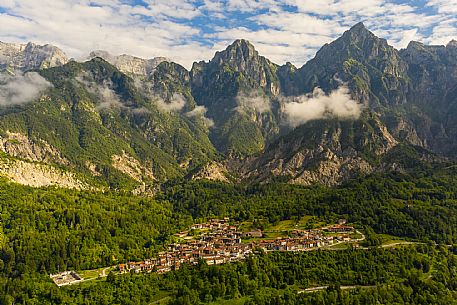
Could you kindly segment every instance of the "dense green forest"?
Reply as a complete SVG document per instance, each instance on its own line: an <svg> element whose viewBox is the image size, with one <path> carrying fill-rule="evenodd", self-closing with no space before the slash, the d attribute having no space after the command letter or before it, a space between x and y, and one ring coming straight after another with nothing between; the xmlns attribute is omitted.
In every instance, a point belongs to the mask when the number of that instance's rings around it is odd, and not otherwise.
<svg viewBox="0 0 457 305"><path fill-rule="evenodd" d="M172 305L185 304L289 304L446 304L456 304L457 290L457 256L451 251L444 247L421 245L394 249L353 250L339 251L316 251L300 253L282 252L275 252L268 254L259 253L242 262L217 266L208 266L203 262L196 266L185 266L179 270L162 275L153 273L141 274L109 275L106 280L58 288L49 283L39 283L23 280L22 285L13 287L22 291L16 298L17 304L151 304L155 302ZM311 293L300 293L301 289L314 285L329 285L324 291ZM362 285L359 289L345 291L341 290L342 285ZM4 301L11 301L13 297L7 297Z"/></svg>
<svg viewBox="0 0 457 305"><path fill-rule="evenodd" d="M103 193L47 188L30 188L0 180L1 219L0 236L0 304L148 304L164 293L171 304L193 304L214 302L220 298L234 298L248 304L451 304L455 298L455 255L447 247L457 241L457 183L454 179L457 167L431 169L411 174L394 173L373 175L335 188L319 186L302 187L278 183L266 185L223 184L205 181L195 182L175 181L165 185L154 198L143 198L121 193ZM109 276L107 281L96 281L66 288L57 288L49 278L49 274L65 270L81 270L105 267L129 260L138 260L152 256L159 251L170 241L171 235L197 221L214 216L229 216L237 220L249 220L260 225L266 222L273 223L286 219L295 219L304 215L315 215L331 223L343 216L367 233L368 245L379 245L377 233L385 233L424 242L423 246L387 250L319 251L297 255L291 253L259 255L246 262L215 267L201 266L187 268L161 276L156 274L142 275ZM315 285L332 285L322 292L298 294L296 290ZM337 285L375 285L372 289L341 290ZM214 287L216 277L221 287ZM254 265L260 272L253 272Z"/></svg>
<svg viewBox="0 0 457 305"><path fill-rule="evenodd" d="M433 240L439 243L454 244L457 239L457 166L443 168L433 168L408 174L395 172L384 174L376 174L351 181L345 185L334 188L321 186L305 187L286 184L245 185L229 185L221 183L205 182L172 183L164 188L164 192L158 195L157 199L170 201L178 214L190 213L193 218L219 216L230 216L238 220L264 218L273 223L280 220L296 218L305 215L314 215L326 218L329 222L334 221L343 216L353 223L373 228L375 232L407 237L422 240Z"/></svg>

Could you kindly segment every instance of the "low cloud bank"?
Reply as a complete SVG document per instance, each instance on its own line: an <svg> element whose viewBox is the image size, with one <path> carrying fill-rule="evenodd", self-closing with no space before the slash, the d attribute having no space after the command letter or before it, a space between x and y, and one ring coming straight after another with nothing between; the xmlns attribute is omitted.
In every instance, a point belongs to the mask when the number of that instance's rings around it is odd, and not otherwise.
<svg viewBox="0 0 457 305"><path fill-rule="evenodd" d="M40 97L43 92L44 91L53 85L36 72L28 72L24 74L19 74L13 75L6 73L0 73L0 106L7 106L18 105L30 102Z"/></svg>
<svg viewBox="0 0 457 305"><path fill-rule="evenodd" d="M110 89L113 85L111 81L104 81L99 84L93 80L89 73L82 73L81 75L75 78L78 83L82 84L89 93L94 94L97 98L99 102L96 109L117 108L124 108L125 106L121 101L120 97L116 93L113 89Z"/></svg>
<svg viewBox="0 0 457 305"><path fill-rule="evenodd" d="M246 108L253 110L254 110L259 113L263 113L267 112L271 110L271 106L269 98L268 98L264 95L260 94L257 92L251 92L247 94L246 93L240 94L236 97L236 101L239 106L235 108L238 111L242 111Z"/></svg>
<svg viewBox="0 0 457 305"><path fill-rule="evenodd" d="M88 91L96 95L100 99L100 103L97 107L97 109L116 108L124 108L124 104L121 101L118 95L106 84L100 85L95 85L94 83L94 86L88 87Z"/></svg>
<svg viewBox="0 0 457 305"><path fill-rule="evenodd" d="M181 111L184 107L186 103L185 99L182 95L178 94L173 94L172 99L171 97L170 101L166 101L159 97L157 97L155 101L158 107L161 111L168 112L176 112Z"/></svg>
<svg viewBox="0 0 457 305"><path fill-rule="evenodd" d="M211 119L207 117L206 118L207 108L204 106L196 106L194 109L186 113L186 116L191 118L198 117L202 118L206 126L210 127L214 126L214 121Z"/></svg>
<svg viewBox="0 0 457 305"><path fill-rule="evenodd" d="M340 87L327 94L321 89L316 87L312 93L306 95L288 99L284 104L283 112L285 116L286 123L292 127L296 127L309 121L326 118L358 119L362 111L363 105L351 98L349 90L346 86L340 86Z"/></svg>

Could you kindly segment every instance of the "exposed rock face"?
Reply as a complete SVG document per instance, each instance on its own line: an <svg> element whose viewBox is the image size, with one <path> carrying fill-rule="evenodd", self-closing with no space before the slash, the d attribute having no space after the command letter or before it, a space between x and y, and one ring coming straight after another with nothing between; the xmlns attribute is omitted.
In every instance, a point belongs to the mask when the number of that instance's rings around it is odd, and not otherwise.
<svg viewBox="0 0 457 305"><path fill-rule="evenodd" d="M87 184L81 181L72 173L60 170L48 165L35 163L30 163L25 161L17 160L0 159L0 175L4 176L14 182L25 185L36 187L54 186L75 189L91 189Z"/></svg>
<svg viewBox="0 0 457 305"><path fill-rule="evenodd" d="M237 40L225 50L217 53L209 63L202 62L194 63L191 72L193 90L197 96L213 89L219 90L224 89L227 91L227 95L232 94L236 95L241 89L255 89L259 88L271 94L276 95L280 93L279 82L276 73L277 65L276 65L264 57L259 55L252 44L245 40ZM207 104L217 102L217 100L207 100ZM226 88L220 88L220 85L227 86Z"/></svg>
<svg viewBox="0 0 457 305"><path fill-rule="evenodd" d="M437 152L448 154L454 152L457 147L457 49L455 41L451 41L447 46L428 46L418 42L411 42L406 49L400 51L401 56L408 63L408 74L411 80L413 89L409 96L410 103L415 106L412 119L418 134L423 140L427 142L427 147Z"/></svg>
<svg viewBox="0 0 457 305"><path fill-rule="evenodd" d="M238 169L242 174L258 181L270 181L280 177L282 181L306 185L317 183L328 185L336 185L354 176L367 174L373 172L376 167L372 164L374 159L382 157L398 144L397 140L391 135L375 114L363 116L359 121L321 121L311 122L298 128L286 136L273 143L261 156L249 159Z"/></svg>
<svg viewBox="0 0 457 305"><path fill-rule="evenodd" d="M88 168L92 175L98 177L96 176L100 176L102 175L98 170L96 165L95 164L88 160L86 160L85 164L87 168Z"/></svg>
<svg viewBox="0 0 457 305"><path fill-rule="evenodd" d="M14 133L7 131L5 136L0 136L0 150L12 156L30 161L51 164L70 165L70 162L62 156L60 151L43 140L34 141L29 139L28 137L20 133Z"/></svg>
<svg viewBox="0 0 457 305"><path fill-rule="evenodd" d="M139 161L126 153L124 151L122 155L112 155L112 166L123 173L129 176L133 179L139 182L146 180L153 180L154 178L152 171L148 168L141 165Z"/></svg>
<svg viewBox="0 0 457 305"><path fill-rule="evenodd" d="M32 140L23 134L19 133L14 133L7 131L5 136L0 137L0 150L8 155L20 159L16 159L5 157L0 159L0 174L17 183L34 187L53 186L78 189L91 189L86 183L80 180L71 172L55 168L53 165L59 165L67 167L72 167L70 161L61 155L60 151L45 141L43 140Z"/></svg>
<svg viewBox="0 0 457 305"><path fill-rule="evenodd" d="M398 51L388 44L386 40L377 37L365 28L362 23L358 23L336 40L323 46L317 53L315 57L295 72L294 82L296 86L289 86L287 95L294 95L312 91L316 87L320 87L327 91L334 89L343 82L347 83L356 99L369 105L373 110L385 105L394 105L403 104L406 100L405 96L409 90L409 84L406 72L407 66L400 56Z"/></svg>
<svg viewBox="0 0 457 305"><path fill-rule="evenodd" d="M228 176L229 176L227 168L223 165L217 162L211 162L203 166L195 173L191 175L191 179L194 180L199 180L203 179L207 180L223 182L229 182Z"/></svg>
<svg viewBox="0 0 457 305"><path fill-rule="evenodd" d="M279 94L279 90L276 77L275 72L277 66L264 57L259 55L252 44L245 40L241 39L242 40L237 40L229 46L226 50L216 53L214 57L208 65L211 70L215 71L215 72L224 67L230 68L233 72L237 72L242 74L249 79L248 81L258 86L275 95ZM195 70L194 76L197 81L198 79L198 70Z"/></svg>
<svg viewBox="0 0 457 305"><path fill-rule="evenodd" d="M58 48L49 44L42 46L30 42L27 44L22 44L6 43L0 42L0 70L8 69L25 71L33 69L41 69L59 66L63 65L68 62L68 59L64 52Z"/></svg>
<svg viewBox="0 0 457 305"><path fill-rule="evenodd" d="M224 164L239 177L263 182L277 179L300 184L321 183L335 185L355 176L379 170L401 169L411 155L421 158L418 146L425 149L425 161L429 150L448 157L457 158L457 41L451 41L445 46L429 46L412 41L406 49L398 51L359 23L332 42L323 46L312 60L298 69L289 63L280 67L260 55L248 41L238 40L207 62L194 63L191 71L162 58L147 60L127 55L113 56L103 51L92 52L91 56L103 57L83 63L73 61L59 68L40 70L40 74L53 84L52 99L41 99L28 107L0 112L0 124L4 138L0 138L0 150L24 160L77 168L100 178L94 180L110 179L110 171L113 167L142 185L135 192L146 192L147 182L184 177L225 181L232 180L224 167L214 161L224 154L226 158ZM292 131L287 121L286 102L309 102L309 94L319 87L327 98L340 86L348 87L348 100L364 103L361 119L339 120L323 113ZM44 68L64 63L61 54L51 46L17 45L0 44L0 67L17 69Z"/></svg>
<svg viewBox="0 0 457 305"><path fill-rule="evenodd" d="M347 180L347 179L355 177L359 175L365 175L373 171L373 167L366 161L359 157L355 156L347 158L342 158L335 156L332 159L320 161L315 170L304 170L289 181L288 183L304 185L316 184L317 183L332 186L337 185Z"/></svg>
<svg viewBox="0 0 457 305"><path fill-rule="evenodd" d="M121 72L131 75L136 75L147 76L151 74L159 64L165 61L171 61L164 57L158 57L151 59L144 59L137 57L125 54L117 56L112 55L106 51L101 50L97 50L90 53L89 57L91 58L98 57L102 58L118 68Z"/></svg>
<svg viewBox="0 0 457 305"><path fill-rule="evenodd" d="M194 63L191 72L191 78L192 94L198 104L205 106L208 110L208 116L214 120L216 128L214 130L212 137L217 148L231 155L248 155L259 152L263 149L268 138L277 134L279 129L272 110L271 97L280 94L280 85L276 74L277 66L264 57L259 55L252 44L245 40L237 40L221 52L217 52L212 60L208 63L202 62Z"/></svg>

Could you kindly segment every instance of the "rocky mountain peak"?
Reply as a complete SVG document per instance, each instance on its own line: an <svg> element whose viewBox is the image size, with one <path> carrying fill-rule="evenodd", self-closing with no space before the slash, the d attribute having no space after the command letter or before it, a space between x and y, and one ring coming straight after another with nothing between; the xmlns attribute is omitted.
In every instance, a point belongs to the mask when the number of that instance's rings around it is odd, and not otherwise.
<svg viewBox="0 0 457 305"><path fill-rule="evenodd" d="M452 40L448 43L446 47L449 48L457 48L457 40L453 40L455 39Z"/></svg>
<svg viewBox="0 0 457 305"><path fill-rule="evenodd" d="M125 54L116 56L109 53L109 52L102 50L98 50L90 52L89 58L99 57L105 60L118 68L122 72L128 74L135 75L139 75L146 76L151 74L159 64L165 61L170 63L170 60L164 57L157 57L150 59L145 59Z"/></svg>
<svg viewBox="0 0 457 305"><path fill-rule="evenodd" d="M317 53L316 58L322 58L326 61L344 61L351 58L361 62L365 61L369 61L373 58L380 58L390 60L389 58L397 56L397 51L387 43L386 39L379 38L366 28L363 23L358 23L342 34L342 36L329 44L324 45Z"/></svg>
<svg viewBox="0 0 457 305"><path fill-rule="evenodd" d="M418 64L426 64L431 68L444 60L449 60L450 63L456 61L452 59L452 51L456 49L452 47L452 41L446 47L442 45L426 45L420 42L412 41L408 44L407 48L400 51L400 55L409 63Z"/></svg>
<svg viewBox="0 0 457 305"><path fill-rule="evenodd" d="M217 52L213 58L209 63L202 62L194 64L191 72L194 88L216 85L217 84L220 88L222 83L227 82L231 83L230 87L234 88L233 95L236 95L241 87L250 90L255 90L260 89L266 91L275 95L279 94L279 86L275 73L277 66L266 58L260 55L249 41L242 39L236 40L224 50ZM234 82L238 85L233 86Z"/></svg>
<svg viewBox="0 0 457 305"><path fill-rule="evenodd" d="M385 39L379 38L374 34L366 28L364 24L360 22L355 25L345 32L340 39L352 45L355 45L365 51L374 46L388 47L387 41Z"/></svg>
<svg viewBox="0 0 457 305"><path fill-rule="evenodd" d="M68 62L68 59L65 53L57 47L49 44L43 45L38 45L31 42L24 44L6 43L0 42L0 69L10 68L25 71L33 69L39 69L53 67L62 65Z"/></svg>
<svg viewBox="0 0 457 305"><path fill-rule="evenodd" d="M423 62L424 60L428 60L431 54L431 50L430 46L427 46L420 42L415 41L411 41L408 45L406 49L400 51L403 57L403 58L409 61L414 60Z"/></svg>
<svg viewBox="0 0 457 305"><path fill-rule="evenodd" d="M258 53L255 49L254 45L249 42L248 40L242 39L236 39L232 44L228 46L226 50L230 50L237 49L241 50L242 52L247 54L253 56L257 55Z"/></svg>
<svg viewBox="0 0 457 305"><path fill-rule="evenodd" d="M348 31L350 33L354 34L363 35L372 34L366 27L363 23L364 22L359 22L351 27Z"/></svg>
<svg viewBox="0 0 457 305"><path fill-rule="evenodd" d="M383 39L379 38L374 34L366 28L364 24L360 22L355 25L348 30L344 32L340 38L335 41L342 41L349 45L355 45L359 47L366 47L367 44L379 43L380 42L387 45L387 42Z"/></svg>
<svg viewBox="0 0 457 305"><path fill-rule="evenodd" d="M408 44L407 48L405 48L410 50L413 49L422 49L424 48L424 44L420 42L416 41L410 41Z"/></svg>
<svg viewBox="0 0 457 305"><path fill-rule="evenodd" d="M231 66L240 68L248 62L251 61L259 62L260 57L258 53L253 45L249 41L242 39L236 40L224 50L216 53L214 57L211 62L220 65L227 64ZM261 57L264 61L266 58Z"/></svg>

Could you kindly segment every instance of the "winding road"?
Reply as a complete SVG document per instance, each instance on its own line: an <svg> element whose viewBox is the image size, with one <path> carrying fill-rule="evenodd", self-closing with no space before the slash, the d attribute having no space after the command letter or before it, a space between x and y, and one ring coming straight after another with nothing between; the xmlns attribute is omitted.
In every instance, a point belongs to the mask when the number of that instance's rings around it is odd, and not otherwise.
<svg viewBox="0 0 457 305"><path fill-rule="evenodd" d="M342 290L345 290L361 288L363 289L376 288L376 286L374 285L351 285L347 286L340 286L341 291ZM327 289L330 286L319 286L317 287L313 287L298 291L299 295L301 293L308 293L320 291Z"/></svg>

